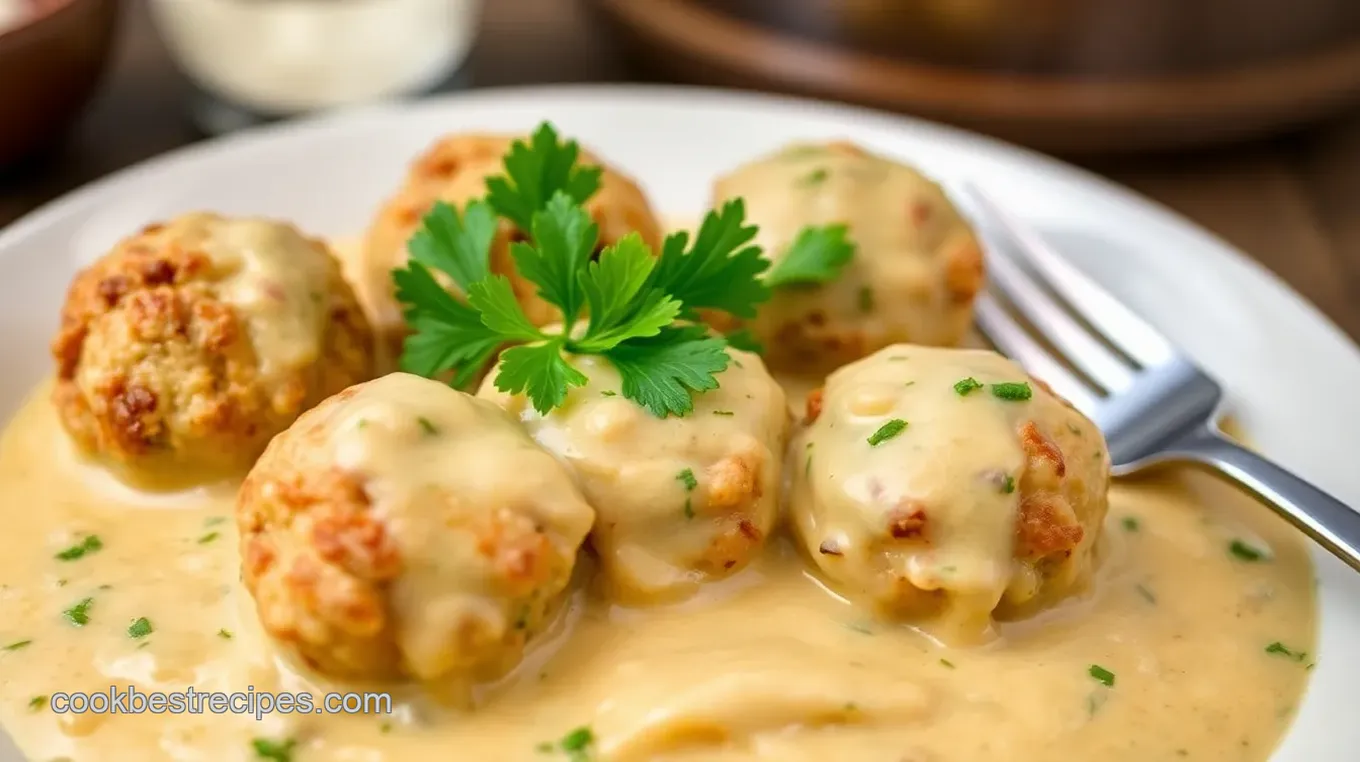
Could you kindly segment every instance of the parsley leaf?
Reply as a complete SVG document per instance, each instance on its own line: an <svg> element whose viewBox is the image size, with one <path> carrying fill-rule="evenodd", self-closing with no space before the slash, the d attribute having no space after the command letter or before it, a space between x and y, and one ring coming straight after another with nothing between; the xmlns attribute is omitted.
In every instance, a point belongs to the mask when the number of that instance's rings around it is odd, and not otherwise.
<svg viewBox="0 0 1360 762"><path fill-rule="evenodd" d="M1088 670L1089 675L1098 682L1107 687L1113 687L1115 683L1115 674L1109 670L1097 664L1091 664Z"/></svg>
<svg viewBox="0 0 1360 762"><path fill-rule="evenodd" d="M527 394L537 412L545 414L561 404L565 399L569 386L584 386L588 379L562 357L563 340L559 338L541 344L517 346L506 350L501 356L499 371L495 380L496 389L513 394Z"/></svg>
<svg viewBox="0 0 1360 762"><path fill-rule="evenodd" d="M589 307L590 323L583 339L570 341L572 350L587 353L605 351L629 339L653 337L674 321L681 311L681 304L658 289L642 290L657 261L637 234L629 234L616 245L607 248L596 262L590 263L581 277L581 284Z"/></svg>
<svg viewBox="0 0 1360 762"><path fill-rule="evenodd" d="M575 141L560 142L557 134L551 124L543 122L532 135L529 145L517 139L503 161L505 175L489 178L486 183L488 191L487 201L496 212L526 232L530 231L534 214L546 206L550 199L560 191L577 204L583 204L600 188L602 170L598 167L578 166L579 146Z"/></svg>
<svg viewBox="0 0 1360 762"><path fill-rule="evenodd" d="M468 290L468 302L480 312L480 321L487 329L500 335L501 340L533 341L542 338L542 334L526 315L516 298L509 280L504 275L488 276L472 285Z"/></svg>
<svg viewBox="0 0 1360 762"><path fill-rule="evenodd" d="M422 305L407 310L407 322L412 331L405 339L399 364L400 370L428 377L435 377L447 370L454 369L453 386L464 387L471 381L502 342L501 336L485 326L477 312L455 300L440 288L441 297L414 303ZM407 299L413 291L401 285L404 279L419 281L424 277L435 283L422 266L413 263L411 269L395 272L399 298Z"/></svg>
<svg viewBox="0 0 1360 762"><path fill-rule="evenodd" d="M585 210L564 193L560 192L553 196L544 209L535 213L532 218L533 245L521 242L512 244L511 253L520 274L539 286L538 296L562 310L568 331L579 315L584 302L578 275L588 263L598 241L599 230Z"/></svg>
<svg viewBox="0 0 1360 762"><path fill-rule="evenodd" d="M297 743L296 739L288 739L279 741L263 738L254 738L251 745L257 759L275 762L293 762L293 750Z"/></svg>
<svg viewBox="0 0 1360 762"><path fill-rule="evenodd" d="M763 354L764 347L749 329L742 328L727 334L726 339L729 346L736 349L751 352L757 354Z"/></svg>
<svg viewBox="0 0 1360 762"><path fill-rule="evenodd" d="M757 227L746 225L744 203L740 198L725 203L720 210L709 212L705 217L690 247L688 233L678 232L666 237L649 285L661 289L683 304L687 315L693 310L706 308L723 310L741 318L755 317L757 303L768 300L771 291L758 277L770 264L762 257L760 248L750 244L757 232Z"/></svg>
<svg viewBox="0 0 1360 762"><path fill-rule="evenodd" d="M420 227L407 244L412 260L432 269L444 272L465 292L472 283L485 277L489 271L489 252L498 224L493 211L485 202L477 201L468 204L461 218L455 208L439 200L425 216Z"/></svg>
<svg viewBox="0 0 1360 762"><path fill-rule="evenodd" d="M663 419L669 415L683 416L694 408L691 393L716 389L719 385L714 375L727 369L729 358L725 351L726 344L722 339L709 337L702 326L667 327L655 337L623 343L604 353L621 374L623 394Z"/></svg>
<svg viewBox="0 0 1360 762"><path fill-rule="evenodd" d="M79 559L89 553L102 549L103 545L101 539L95 535L87 535L79 542L55 554L55 558L59 560L68 561Z"/></svg>
<svg viewBox="0 0 1360 762"><path fill-rule="evenodd" d="M152 633L153 627L150 621L145 617L141 617L132 622L127 629L128 636L133 639L140 639Z"/></svg>
<svg viewBox="0 0 1360 762"><path fill-rule="evenodd" d="M847 227L841 224L818 227L808 226L803 228L783 254L765 276L765 284L770 287L793 285L823 284L836 279L844 267L854 258L855 246L847 238Z"/></svg>

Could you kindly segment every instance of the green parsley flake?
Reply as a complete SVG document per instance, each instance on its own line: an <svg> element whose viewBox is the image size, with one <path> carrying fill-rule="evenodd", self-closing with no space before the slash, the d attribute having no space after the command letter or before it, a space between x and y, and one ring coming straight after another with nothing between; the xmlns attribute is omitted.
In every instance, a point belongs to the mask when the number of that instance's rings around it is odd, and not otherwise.
<svg viewBox="0 0 1360 762"><path fill-rule="evenodd" d="M1277 641L1270 644L1265 648L1265 652L1269 654L1276 654L1297 662L1303 662L1307 657L1307 652L1295 651L1285 646L1280 642Z"/></svg>
<svg viewBox="0 0 1360 762"><path fill-rule="evenodd" d="M884 424L867 439L868 444L875 447L883 442L891 439L897 436L905 430L908 426L907 422L901 419L893 419Z"/></svg>
<svg viewBox="0 0 1360 762"><path fill-rule="evenodd" d="M610 390L605 390L601 392L601 396L606 397L613 397L617 396L617 392Z"/></svg>
<svg viewBox="0 0 1360 762"><path fill-rule="evenodd" d="M7 651L16 651L24 648L28 646L32 643L32 639L26 639L13 642L0 648L0 650Z"/></svg>
<svg viewBox="0 0 1360 762"><path fill-rule="evenodd" d="M93 603L92 597L87 597L78 602L63 612L64 617L74 626L85 626L89 621L89 610Z"/></svg>
<svg viewBox="0 0 1360 762"><path fill-rule="evenodd" d="M967 377L955 383L953 387L956 393L961 396L966 396L975 390L982 388L982 384L972 377Z"/></svg>
<svg viewBox="0 0 1360 762"><path fill-rule="evenodd" d="M1099 665L1093 664L1089 667L1088 674L1098 682L1107 687L1113 687L1115 680L1115 674Z"/></svg>
<svg viewBox="0 0 1360 762"><path fill-rule="evenodd" d="M217 633L218 637L228 640L232 639L234 637L232 632L222 627Z"/></svg>
<svg viewBox="0 0 1360 762"><path fill-rule="evenodd" d="M802 177L797 181L799 186L810 187L819 185L826 181L829 176L828 170L824 168L819 168Z"/></svg>
<svg viewBox="0 0 1360 762"><path fill-rule="evenodd" d="M874 291L868 287L862 287L858 293L858 306L861 313L868 314L873 312L875 308Z"/></svg>
<svg viewBox="0 0 1360 762"><path fill-rule="evenodd" d="M211 531L200 536L197 540L197 544L207 544L212 542L219 537L219 533L216 531Z"/></svg>
<svg viewBox="0 0 1360 762"><path fill-rule="evenodd" d="M938 661L941 665L949 669L955 669L957 666L947 659L942 658Z"/></svg>
<svg viewBox="0 0 1360 762"><path fill-rule="evenodd" d="M1004 478L1001 488L1001 492L1004 494L1011 494L1015 492L1016 486L1014 477L1008 474Z"/></svg>
<svg viewBox="0 0 1360 762"><path fill-rule="evenodd" d="M1009 401L1026 401L1031 399L1032 395L1032 390L1030 386L1027 382L1006 382L991 384L991 390L994 397Z"/></svg>
<svg viewBox="0 0 1360 762"><path fill-rule="evenodd" d="M439 432L436 426L427 418L423 416L416 418L419 425L424 433L429 436L436 436Z"/></svg>
<svg viewBox="0 0 1360 762"><path fill-rule="evenodd" d="M1234 539L1229 546L1229 552L1236 558L1244 562L1251 563L1259 562L1268 559L1267 555L1264 551L1246 543L1239 539Z"/></svg>
<svg viewBox="0 0 1360 762"><path fill-rule="evenodd" d="M676 475L676 480L682 482L687 492L691 492L697 488L698 482L691 468L685 468Z"/></svg>
<svg viewBox="0 0 1360 762"><path fill-rule="evenodd" d="M1139 518L1132 516L1126 516L1121 519L1121 523L1125 531L1133 533L1139 532L1141 527Z"/></svg>
<svg viewBox="0 0 1360 762"><path fill-rule="evenodd" d="M721 410L715 410L711 413L716 416L731 417L735 415L733 411Z"/></svg>
<svg viewBox="0 0 1360 762"><path fill-rule="evenodd" d="M64 561L70 561L78 559L88 554L99 550L103 547L102 542L98 536L94 535L88 535L79 542L55 554L55 558Z"/></svg>
<svg viewBox="0 0 1360 762"><path fill-rule="evenodd" d="M262 738L252 739L251 745L257 759L275 762L293 762L293 750L298 742L292 738L280 741Z"/></svg>
<svg viewBox="0 0 1360 762"><path fill-rule="evenodd" d="M848 229L846 225L838 224L819 227L811 226L804 227L765 276L764 283L771 288L825 284L835 280L852 260L855 253L855 245L847 239Z"/></svg>
<svg viewBox="0 0 1360 762"><path fill-rule="evenodd" d="M128 636L134 639L141 639L153 632L153 626L147 618L142 617L133 621L127 629Z"/></svg>
<svg viewBox="0 0 1360 762"><path fill-rule="evenodd" d="M1135 586L1136 592L1148 603L1154 605L1157 603L1157 599L1152 590L1142 583Z"/></svg>
<svg viewBox="0 0 1360 762"><path fill-rule="evenodd" d="M31 698L28 703L28 708L32 711L39 711L43 706L48 704L49 697L45 695L38 695Z"/></svg>
<svg viewBox="0 0 1360 762"><path fill-rule="evenodd" d="M593 743L594 739L593 732L589 726L582 726L572 731L562 738L559 744L562 750L571 752L584 750Z"/></svg>

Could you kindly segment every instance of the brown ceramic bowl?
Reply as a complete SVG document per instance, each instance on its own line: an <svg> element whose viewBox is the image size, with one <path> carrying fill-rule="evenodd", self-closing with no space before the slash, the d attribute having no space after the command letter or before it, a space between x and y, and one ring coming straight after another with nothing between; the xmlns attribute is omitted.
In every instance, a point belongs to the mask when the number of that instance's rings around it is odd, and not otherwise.
<svg viewBox="0 0 1360 762"><path fill-rule="evenodd" d="M27 0L30 13L15 26L0 29L0 168L51 144L61 137L92 93L107 62L115 25L119 0Z"/></svg>
<svg viewBox="0 0 1360 762"><path fill-rule="evenodd" d="M1066 153L1125 151L1177 147L1245 138L1319 118L1360 101L1360 0L593 0L619 30L637 58L668 78L807 94L906 112L975 129L1045 150Z"/></svg>

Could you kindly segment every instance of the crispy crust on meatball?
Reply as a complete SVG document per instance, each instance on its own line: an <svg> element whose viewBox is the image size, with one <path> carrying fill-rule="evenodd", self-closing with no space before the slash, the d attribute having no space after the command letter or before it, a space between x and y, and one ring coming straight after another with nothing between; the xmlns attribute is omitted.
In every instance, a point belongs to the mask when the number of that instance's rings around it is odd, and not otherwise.
<svg viewBox="0 0 1360 762"><path fill-rule="evenodd" d="M184 236L185 227L223 222L212 215L189 215L164 225L150 225L77 275L69 288L58 333L50 345L57 371L53 400L64 426L80 449L136 471L160 469L172 464L211 470L246 467L272 437L318 400L371 375L373 358L370 327L325 244L288 230L326 262L324 281L315 285L315 297L329 306L317 359L296 367L262 369L266 361L252 344L246 318L220 291L224 273L193 237Z"/></svg>
<svg viewBox="0 0 1360 762"><path fill-rule="evenodd" d="M370 276L385 283L384 298L375 300L381 328L395 331L392 341L400 343L399 309L391 293L388 271L406 263L406 244L427 211L440 199L460 207L486 195L485 178L503 172L501 158L509 149L514 138L505 135L459 134L443 137L414 161L402 186L384 205L369 228L366 244ZM581 163L604 166L600 190L584 205L600 229L601 246L614 243L632 231L655 249L662 239L661 227L640 187L631 179L609 167L587 151L580 152ZM510 243L524 239L525 233L502 219L491 249L491 270L509 277L515 295L534 324L543 325L560 317L554 308L537 296L537 287L517 274L510 252Z"/></svg>

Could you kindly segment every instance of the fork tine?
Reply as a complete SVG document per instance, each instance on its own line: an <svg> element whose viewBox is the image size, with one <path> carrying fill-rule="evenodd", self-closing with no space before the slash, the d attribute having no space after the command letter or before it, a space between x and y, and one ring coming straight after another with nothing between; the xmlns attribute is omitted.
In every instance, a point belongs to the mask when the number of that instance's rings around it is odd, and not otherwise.
<svg viewBox="0 0 1360 762"><path fill-rule="evenodd" d="M1100 331L1108 341L1145 367L1154 367L1175 360L1176 353L1168 341L1152 326L1137 316L1103 288L1051 249L1038 234L1001 208L991 196L970 182L966 189L999 228L1014 240L1019 251L1046 276L1051 286L1070 303L1078 313Z"/></svg>
<svg viewBox="0 0 1360 762"><path fill-rule="evenodd" d="M1083 382L1076 377L1028 335L1024 328L1014 321L988 293L979 294L975 304L975 318L977 324L987 338L1004 353L1019 362L1034 377L1042 380L1084 413L1091 417L1095 414L1097 402Z"/></svg>
<svg viewBox="0 0 1360 762"><path fill-rule="evenodd" d="M1087 374L1091 379L1111 393L1124 391L1133 384L1133 376L1129 367L1068 314L1067 310L1037 285L1031 277L1006 254L999 252L987 259L992 282L1055 348L1064 354L1073 365Z"/></svg>

